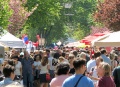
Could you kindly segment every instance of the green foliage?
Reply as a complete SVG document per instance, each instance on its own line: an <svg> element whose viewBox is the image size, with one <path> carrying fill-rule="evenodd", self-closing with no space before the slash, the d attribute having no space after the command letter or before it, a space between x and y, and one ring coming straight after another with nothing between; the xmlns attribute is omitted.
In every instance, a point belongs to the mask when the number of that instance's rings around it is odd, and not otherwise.
<svg viewBox="0 0 120 87"><path fill-rule="evenodd" d="M62 6L60 4L59 0L39 0L35 1L31 0L28 0L26 6L27 7L29 8L27 9L31 9L33 6L38 5L37 8L34 12L29 18L26 25L24 26L24 30L21 32L26 33L28 34L30 39L35 41L36 39L36 35L39 34L39 36L42 32L43 38L45 38L47 41L47 43L52 43L50 42L60 39L63 35L64 37L63 31L64 33L63 24L62 22L64 21L60 21L61 15L60 17L60 12L62 8ZM25 32L26 28L26 26L28 26L27 29L30 32Z"/></svg>
<svg viewBox="0 0 120 87"><path fill-rule="evenodd" d="M71 1L69 0L64 0L62 1L66 4L72 4L71 8L66 8L62 9L61 14L63 14L63 16L61 20L63 20L65 26L68 26L66 27L67 31L67 35L70 37L74 37L74 38L79 40L85 36L89 34L90 34L90 27L96 25L96 21L95 23L93 19L93 14L96 9L97 1L95 0L74 0L76 1L72 0Z"/></svg>
<svg viewBox="0 0 120 87"><path fill-rule="evenodd" d="M30 40L35 41L36 41L36 35L38 34L40 35L41 33L46 40L47 44L54 42L60 39L65 39L68 37L73 37L79 40L80 39L89 34L90 30L90 27L96 24L93 19L93 17L92 17L95 10L96 10L97 0L19 0L17 3L15 0L11 0L12 2L10 5L12 10L11 12L8 4L9 0L0 0L0 27L6 28L8 27L8 29L14 32L17 32L23 34L28 34ZM71 8L65 8L65 3L71 3L72 1L72 5ZM9 24L9 21L12 22ZM0 29L0 30L4 30L2 29ZM13 15L12 12L13 10ZM9 28L8 25L8 23L9 25ZM17 4L14 4L15 3ZM11 15L12 13L12 16ZM69 15L70 14L72 15Z"/></svg>
<svg viewBox="0 0 120 87"><path fill-rule="evenodd" d="M80 25L79 26L77 25L78 27L76 28L81 30L79 32L85 31L82 33L85 33L81 36L84 37L86 35L88 35L90 31L90 27L94 25L93 17L91 16L94 14L92 14L96 9L96 4L97 4L96 0L77 0L75 3L74 7L73 5L74 13L75 15L73 19L74 19L75 24L78 24L79 22Z"/></svg>
<svg viewBox="0 0 120 87"><path fill-rule="evenodd" d="M9 0L0 0L0 25L1 29L0 27L0 33L4 30L2 29L6 29L9 23L9 18L11 15L12 11L10 9L8 3L9 5Z"/></svg>
<svg viewBox="0 0 120 87"><path fill-rule="evenodd" d="M97 2L96 0L74 0L76 1L70 0L72 1L68 0L27 0L27 4L25 5L28 9L29 10L36 6L37 5L36 9L33 13L28 19L22 31L22 33L26 33L28 34L30 39L34 41L36 41L36 35L39 34L40 36L41 32L43 36L46 40L48 44L49 43L59 40L57 39L60 39L68 37L73 37L77 39L83 38L84 36L89 34L90 32L90 27L94 25L94 23L92 15L93 15L92 13L96 10L96 6ZM66 8L64 7L65 3L69 3L67 2L72 2L72 4L71 8ZM65 15L67 14L74 14L72 15Z"/></svg>

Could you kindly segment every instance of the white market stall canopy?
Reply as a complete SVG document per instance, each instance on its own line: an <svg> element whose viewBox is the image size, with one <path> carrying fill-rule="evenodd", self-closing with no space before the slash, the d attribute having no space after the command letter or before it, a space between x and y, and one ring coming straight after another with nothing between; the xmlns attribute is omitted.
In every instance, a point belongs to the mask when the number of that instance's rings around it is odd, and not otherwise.
<svg viewBox="0 0 120 87"><path fill-rule="evenodd" d="M68 43L68 44L64 46L66 47L78 47L85 48L86 46L90 47L88 46L90 45L85 45L85 43L80 43L78 40L77 42Z"/></svg>
<svg viewBox="0 0 120 87"><path fill-rule="evenodd" d="M25 47L23 41L20 39L16 37L8 32L7 32L3 34L4 35L0 37L0 42L1 42L6 45L12 48L24 48Z"/></svg>
<svg viewBox="0 0 120 87"><path fill-rule="evenodd" d="M108 37L107 37L101 40L94 42L94 46L105 47L120 47L120 31L116 32L111 33Z"/></svg>

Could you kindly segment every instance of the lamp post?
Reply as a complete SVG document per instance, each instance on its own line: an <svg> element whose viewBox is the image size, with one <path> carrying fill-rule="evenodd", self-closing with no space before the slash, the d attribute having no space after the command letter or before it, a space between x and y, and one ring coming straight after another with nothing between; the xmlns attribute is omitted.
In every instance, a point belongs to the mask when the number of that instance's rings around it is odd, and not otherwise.
<svg viewBox="0 0 120 87"><path fill-rule="evenodd" d="M73 2L67 2L69 3L64 3L64 5L65 9L69 9L72 8ZM70 16L73 16L75 14L68 13L64 15Z"/></svg>
<svg viewBox="0 0 120 87"><path fill-rule="evenodd" d="M73 3L71 2L67 2L69 3L65 3L64 6L66 8L71 8Z"/></svg>
<svg viewBox="0 0 120 87"><path fill-rule="evenodd" d="M75 15L74 14L70 12L72 12L71 9L72 11L73 2L72 1L70 2L64 3L64 8L67 10L64 15L67 17L68 21L68 23L66 24L69 28L73 29L73 26L71 20L70 22L70 18L72 21L71 17Z"/></svg>

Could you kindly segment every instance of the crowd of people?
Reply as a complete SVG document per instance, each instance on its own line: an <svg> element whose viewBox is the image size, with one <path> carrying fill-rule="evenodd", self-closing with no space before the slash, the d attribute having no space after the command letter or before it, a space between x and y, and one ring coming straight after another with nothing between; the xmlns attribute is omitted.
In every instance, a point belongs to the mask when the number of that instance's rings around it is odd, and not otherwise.
<svg viewBox="0 0 120 87"><path fill-rule="evenodd" d="M106 50L102 49L92 52L88 49L77 49L65 47L56 50L52 49L34 50L36 51L28 53L27 51L21 52L15 49L13 49L7 54L5 55L7 56L2 64L2 68L0 71L0 87L48 87L120 87L120 53L115 50L113 50L108 54Z"/></svg>

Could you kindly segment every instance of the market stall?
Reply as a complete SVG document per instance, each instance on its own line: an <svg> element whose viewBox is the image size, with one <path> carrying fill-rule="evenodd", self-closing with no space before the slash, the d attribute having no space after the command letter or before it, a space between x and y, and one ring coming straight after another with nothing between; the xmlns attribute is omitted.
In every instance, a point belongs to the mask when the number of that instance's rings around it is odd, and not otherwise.
<svg viewBox="0 0 120 87"><path fill-rule="evenodd" d="M120 31L116 32L110 33L111 34L107 37L101 40L96 41L94 44L94 46L105 47L120 47Z"/></svg>
<svg viewBox="0 0 120 87"><path fill-rule="evenodd" d="M10 47L11 48L25 48L25 46L22 40L16 37L8 32L7 32L3 34L4 35L0 37L0 42L1 42L6 45Z"/></svg>

